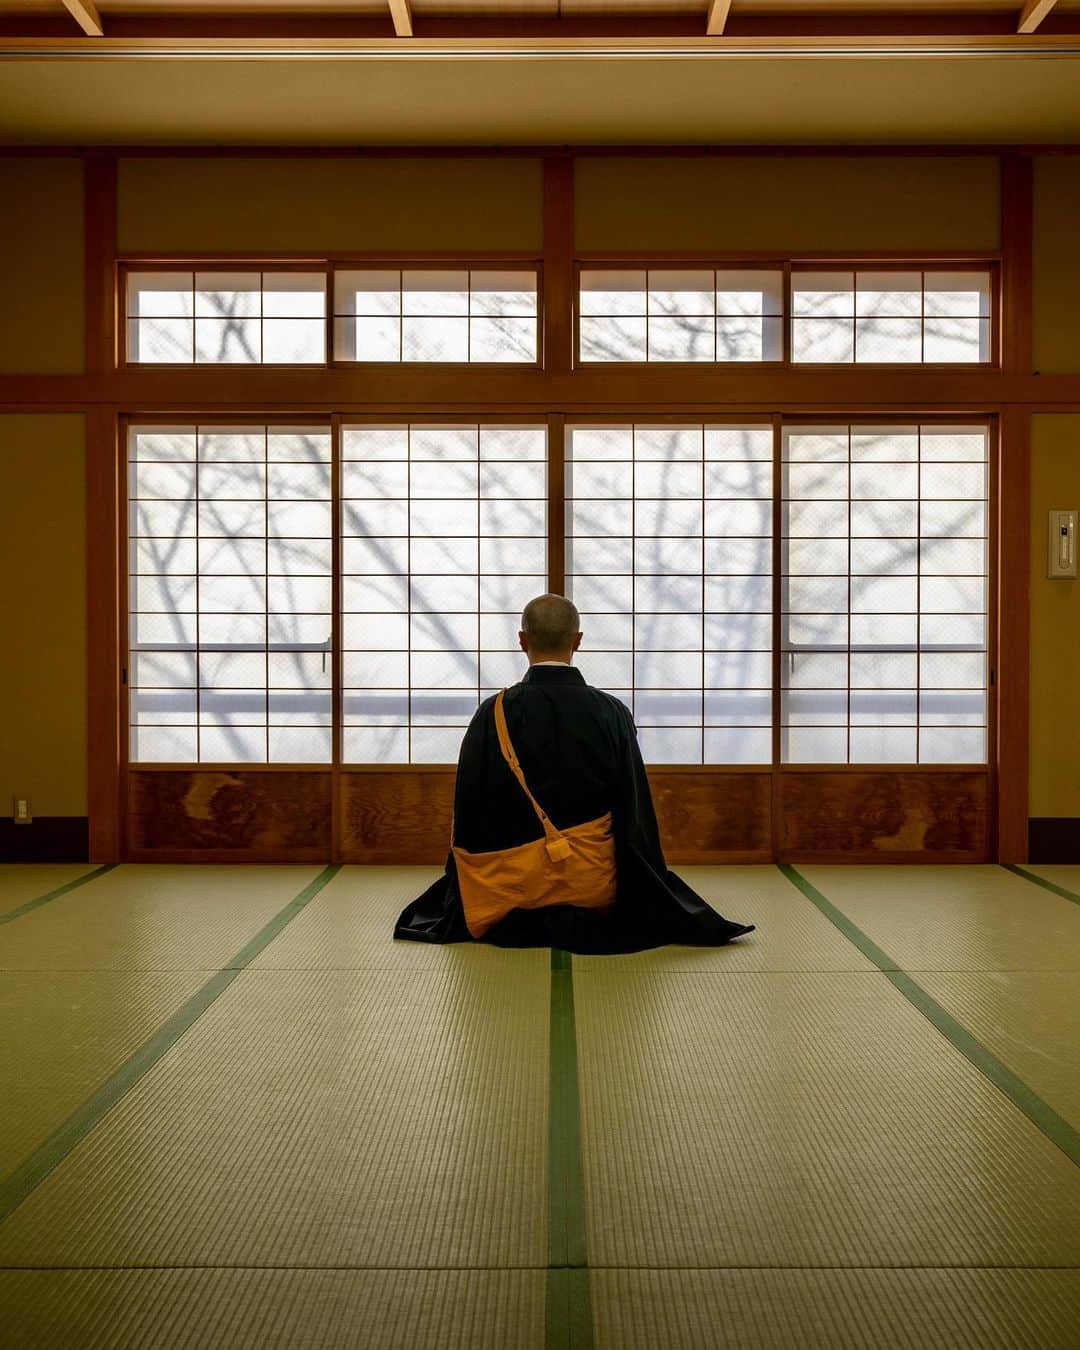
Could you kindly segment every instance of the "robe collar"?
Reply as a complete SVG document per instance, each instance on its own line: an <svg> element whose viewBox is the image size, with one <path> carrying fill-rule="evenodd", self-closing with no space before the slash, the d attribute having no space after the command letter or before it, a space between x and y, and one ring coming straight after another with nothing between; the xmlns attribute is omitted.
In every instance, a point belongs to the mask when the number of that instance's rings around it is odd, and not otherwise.
<svg viewBox="0 0 1080 1350"><path fill-rule="evenodd" d="M546 666L536 665L530 667L522 678L522 683L537 684L585 684L584 678L580 670L573 666Z"/></svg>

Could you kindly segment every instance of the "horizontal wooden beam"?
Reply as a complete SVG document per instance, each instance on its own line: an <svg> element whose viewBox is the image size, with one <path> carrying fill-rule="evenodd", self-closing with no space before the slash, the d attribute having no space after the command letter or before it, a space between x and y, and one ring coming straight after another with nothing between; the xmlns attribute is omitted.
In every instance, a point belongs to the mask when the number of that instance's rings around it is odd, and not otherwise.
<svg viewBox="0 0 1080 1350"><path fill-rule="evenodd" d="M707 17L706 32L709 37L723 35L731 7L731 0L710 0Z"/></svg>
<svg viewBox="0 0 1080 1350"><path fill-rule="evenodd" d="M100 37L104 36L104 28L99 14L92 0L61 0L65 7L74 18L87 36Z"/></svg>
<svg viewBox="0 0 1080 1350"><path fill-rule="evenodd" d="M409 0L389 0L389 6L396 36L400 38L413 36L413 26L411 9Z"/></svg>
<svg viewBox="0 0 1080 1350"><path fill-rule="evenodd" d="M1017 31L1021 34L1030 34L1036 31L1044 20L1055 7L1057 0L1027 0L1020 17Z"/></svg>

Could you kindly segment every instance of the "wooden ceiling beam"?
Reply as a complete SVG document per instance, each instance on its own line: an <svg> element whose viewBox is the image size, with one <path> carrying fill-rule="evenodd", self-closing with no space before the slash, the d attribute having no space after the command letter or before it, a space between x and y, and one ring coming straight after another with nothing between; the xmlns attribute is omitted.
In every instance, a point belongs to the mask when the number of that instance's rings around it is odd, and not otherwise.
<svg viewBox="0 0 1080 1350"><path fill-rule="evenodd" d="M731 0L710 0L707 18L706 32L708 36L718 36L723 34L731 6Z"/></svg>
<svg viewBox="0 0 1080 1350"><path fill-rule="evenodd" d="M1017 32L1023 34L1034 33L1055 6L1058 0L1027 0L1020 17Z"/></svg>
<svg viewBox="0 0 1080 1350"><path fill-rule="evenodd" d="M413 36L413 27L410 0L389 0L389 6L396 36L400 38Z"/></svg>
<svg viewBox="0 0 1080 1350"><path fill-rule="evenodd" d="M87 36L102 37L104 33L102 21L93 0L62 0L63 5L74 18Z"/></svg>

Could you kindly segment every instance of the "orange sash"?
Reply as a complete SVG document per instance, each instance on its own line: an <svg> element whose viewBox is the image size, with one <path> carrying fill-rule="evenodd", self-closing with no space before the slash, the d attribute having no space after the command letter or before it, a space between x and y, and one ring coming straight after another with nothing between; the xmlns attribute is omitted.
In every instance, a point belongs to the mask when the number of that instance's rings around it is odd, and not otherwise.
<svg viewBox="0 0 1080 1350"><path fill-rule="evenodd" d="M475 854L452 845L466 924L473 937L478 939L514 908L534 909L557 904L604 910L613 906L616 892L616 866L611 814L559 831L530 792L510 738L503 709L504 689L497 696L494 712L500 750L544 828L544 838L507 849Z"/></svg>

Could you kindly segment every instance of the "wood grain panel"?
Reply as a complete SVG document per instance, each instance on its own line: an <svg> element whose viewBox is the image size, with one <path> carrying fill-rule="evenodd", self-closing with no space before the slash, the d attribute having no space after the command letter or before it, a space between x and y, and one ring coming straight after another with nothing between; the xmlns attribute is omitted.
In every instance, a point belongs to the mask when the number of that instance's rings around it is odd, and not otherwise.
<svg viewBox="0 0 1080 1350"><path fill-rule="evenodd" d="M240 768L159 770L139 769L128 773L129 842L127 856L133 861L167 860L186 861L329 861L331 844L331 776L329 771L253 771Z"/></svg>
<svg viewBox="0 0 1080 1350"><path fill-rule="evenodd" d="M392 770L341 774L341 860L347 862L374 863L444 863L450 846L455 775L452 771Z"/></svg>
<svg viewBox="0 0 1080 1350"><path fill-rule="evenodd" d="M858 861L985 861L989 856L989 778L985 772L949 772L785 772L780 775L779 860Z"/></svg>
<svg viewBox="0 0 1080 1350"><path fill-rule="evenodd" d="M654 770L649 774L665 853L670 863L691 863L769 861L771 842L771 782L769 772L719 773Z"/></svg>

